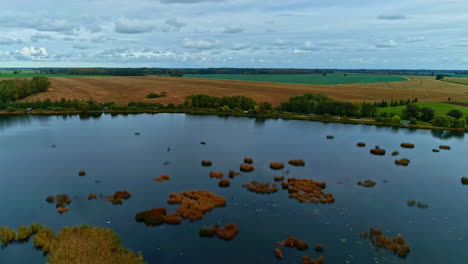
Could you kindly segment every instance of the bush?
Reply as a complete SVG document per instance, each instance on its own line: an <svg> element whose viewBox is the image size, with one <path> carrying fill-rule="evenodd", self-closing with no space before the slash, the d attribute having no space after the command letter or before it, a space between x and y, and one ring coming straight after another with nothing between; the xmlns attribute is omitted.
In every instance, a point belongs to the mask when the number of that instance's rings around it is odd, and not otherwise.
<svg viewBox="0 0 468 264"><path fill-rule="evenodd" d="M17 239L20 240L25 240L29 238L32 234L33 233L31 227L29 226L20 226L18 230Z"/></svg>
<svg viewBox="0 0 468 264"><path fill-rule="evenodd" d="M463 117L463 112L457 109L453 109L449 111L448 111L446 115L449 116L450 116L456 119L461 119L459 118Z"/></svg>
<svg viewBox="0 0 468 264"><path fill-rule="evenodd" d="M410 123L410 124L414 125L418 124L418 120L417 119L412 117L412 118L409 119Z"/></svg>
<svg viewBox="0 0 468 264"><path fill-rule="evenodd" d="M392 119L391 117L392 123L397 124L399 124L401 120L401 118L400 117L396 115L397 116L393 116Z"/></svg>

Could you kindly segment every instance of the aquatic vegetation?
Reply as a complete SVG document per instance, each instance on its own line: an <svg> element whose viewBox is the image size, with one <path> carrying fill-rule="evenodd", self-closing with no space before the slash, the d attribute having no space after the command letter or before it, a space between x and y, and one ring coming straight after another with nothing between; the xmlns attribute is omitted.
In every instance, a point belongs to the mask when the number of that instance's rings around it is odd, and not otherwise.
<svg viewBox="0 0 468 264"><path fill-rule="evenodd" d="M273 179L278 182L279 181L284 181L285 177L283 176L277 176Z"/></svg>
<svg viewBox="0 0 468 264"><path fill-rule="evenodd" d="M124 199L125 201L131 197L131 193L127 191L123 190L125 191L117 191L113 194L115 195L105 196L106 200L114 204L122 204Z"/></svg>
<svg viewBox="0 0 468 264"><path fill-rule="evenodd" d="M3 226L0 229L0 234L2 245L5 245L15 240L16 236L16 232L12 229L7 228L9 227Z"/></svg>
<svg viewBox="0 0 468 264"><path fill-rule="evenodd" d="M301 202L320 203L331 203L335 202L335 199L331 193L324 193L323 190L327 185L323 182L316 182L310 179L301 179L289 178L288 180L289 186L289 190L288 190L290 198L296 199Z"/></svg>
<svg viewBox="0 0 468 264"><path fill-rule="evenodd" d="M240 175L241 174L232 170L230 170L229 173L229 178L231 178L231 179L235 177L236 176Z"/></svg>
<svg viewBox="0 0 468 264"><path fill-rule="evenodd" d="M216 231L219 227L219 225L213 225L215 226L208 227L204 227L200 229L199 234L200 237L212 237L216 235Z"/></svg>
<svg viewBox="0 0 468 264"><path fill-rule="evenodd" d="M57 194L55 198L56 203L56 207L58 208L62 208L66 207L66 205L71 203L71 200L68 195L64 194Z"/></svg>
<svg viewBox="0 0 468 264"><path fill-rule="evenodd" d="M88 200L95 199L97 198L97 194L93 193L89 193L91 194L88 194Z"/></svg>
<svg viewBox="0 0 468 264"><path fill-rule="evenodd" d="M372 154L377 155L381 155L381 156L385 155L386 151L384 149L376 148L375 149L371 149L370 152Z"/></svg>
<svg viewBox="0 0 468 264"><path fill-rule="evenodd" d="M138 136L142 134L140 132L136 132L135 131L134 135Z"/></svg>
<svg viewBox="0 0 468 264"><path fill-rule="evenodd" d="M253 159L251 158L244 158L244 163L248 164L252 164L253 163Z"/></svg>
<svg viewBox="0 0 468 264"><path fill-rule="evenodd" d="M366 145L366 143L362 142L358 142L357 145L359 147L365 147Z"/></svg>
<svg viewBox="0 0 468 264"><path fill-rule="evenodd" d="M86 174L86 172L84 171L79 171L78 175L81 176L85 176Z"/></svg>
<svg viewBox="0 0 468 264"><path fill-rule="evenodd" d="M264 194L268 194L273 193L278 191L278 188L276 184L272 184L270 188L270 183L262 183L255 181L251 181L250 183L242 185L247 189L252 192Z"/></svg>
<svg viewBox="0 0 468 264"><path fill-rule="evenodd" d="M224 173L222 172L217 172L211 171L209 175L210 175L211 178L217 178L219 179L224 177Z"/></svg>
<svg viewBox="0 0 468 264"><path fill-rule="evenodd" d="M316 244L315 247L315 251L319 252L323 252L324 250L324 246L321 244Z"/></svg>
<svg viewBox="0 0 468 264"><path fill-rule="evenodd" d="M325 138L330 139L334 139L334 136L329 135Z"/></svg>
<svg viewBox="0 0 468 264"><path fill-rule="evenodd" d="M296 166L304 166L305 164L304 160L290 160L287 162L291 165Z"/></svg>
<svg viewBox="0 0 468 264"><path fill-rule="evenodd" d="M275 248L274 252L276 257L279 259L282 259L283 258L283 254L280 248L276 247L278 248Z"/></svg>
<svg viewBox="0 0 468 264"><path fill-rule="evenodd" d="M316 259L312 259L308 256L303 256L303 258L302 263L305 264L323 264L324 262L325 261L323 256L320 256L320 257Z"/></svg>
<svg viewBox="0 0 468 264"><path fill-rule="evenodd" d="M441 145L440 144L439 149L448 150L452 149L451 148L450 146L445 145Z"/></svg>
<svg viewBox="0 0 468 264"><path fill-rule="evenodd" d="M222 197L208 191L187 191L180 193L171 193L169 197L168 203L173 204L180 204L180 207L176 210L182 218L187 219L191 221L195 221L201 219L205 214L211 210L216 207L224 207L226 204L226 200Z"/></svg>
<svg viewBox="0 0 468 264"><path fill-rule="evenodd" d="M397 165L408 166L410 162L410 160L405 158L399 160L395 160L395 164Z"/></svg>
<svg viewBox="0 0 468 264"><path fill-rule="evenodd" d="M204 160L202 160L201 163L202 166L212 166L212 161Z"/></svg>
<svg viewBox="0 0 468 264"><path fill-rule="evenodd" d="M36 234L42 227L42 225L38 223L35 223L31 224L31 230L33 234Z"/></svg>
<svg viewBox="0 0 468 264"><path fill-rule="evenodd" d="M202 237L212 237L215 235L220 238L226 240L231 240L238 234L239 230L238 226L236 224L230 223L223 226L225 227L220 227L219 225L215 225L210 227L203 227L199 232L199 236Z"/></svg>
<svg viewBox="0 0 468 264"><path fill-rule="evenodd" d="M250 172L254 170L254 166L247 164L243 163L245 164L241 164L240 167L240 171L246 172Z"/></svg>
<svg viewBox="0 0 468 264"><path fill-rule="evenodd" d="M60 207L58 209L57 207L57 212L61 214L62 214L68 211L69 209L70 208Z"/></svg>
<svg viewBox="0 0 468 264"><path fill-rule="evenodd" d="M29 238L32 234L33 233L31 227L29 226L21 226L18 228L17 239L18 240L25 240Z"/></svg>
<svg viewBox="0 0 468 264"><path fill-rule="evenodd" d="M170 180L170 176L166 174L163 174L165 175L161 175L160 177L154 179L154 181L162 182L164 181L168 181Z"/></svg>
<svg viewBox="0 0 468 264"><path fill-rule="evenodd" d="M376 183L374 181L370 180L365 180L364 182L360 181L358 181L358 185L365 187L372 187L376 185Z"/></svg>
<svg viewBox="0 0 468 264"><path fill-rule="evenodd" d="M144 222L145 224L149 226L153 226L158 225L163 223L174 224L180 224L182 220L182 219L178 214L177 212L172 213L170 214L166 214L166 208L154 208L156 209L152 209L145 211L144 211L137 213L135 217L136 221L140 222Z"/></svg>
<svg viewBox="0 0 468 264"><path fill-rule="evenodd" d="M305 250L308 248L308 244L304 241L298 239L294 237L289 236L284 240L281 243L281 245L289 247L295 247L300 250Z"/></svg>
<svg viewBox="0 0 468 264"><path fill-rule="evenodd" d="M422 209L426 209L428 206L426 203L419 201L417 203L417 207Z"/></svg>
<svg viewBox="0 0 468 264"><path fill-rule="evenodd" d="M369 237L374 245L380 248L386 248L392 252L400 257L405 258L410 251L410 247L407 244L404 238L400 235L392 239L383 235L381 229L377 229L371 227L369 233L365 232L361 234L361 238L365 238Z"/></svg>
<svg viewBox="0 0 468 264"><path fill-rule="evenodd" d="M468 185L468 177L462 177L461 180L462 184L464 185Z"/></svg>
<svg viewBox="0 0 468 264"><path fill-rule="evenodd" d="M276 162L271 162L270 164L270 168L274 170L279 170L284 168L284 163Z"/></svg>
<svg viewBox="0 0 468 264"><path fill-rule="evenodd" d="M200 144L205 145L206 145L206 142L202 141L201 140Z"/></svg>
<svg viewBox="0 0 468 264"><path fill-rule="evenodd" d="M398 156L400 153L398 151L394 151L393 153L392 151L392 156Z"/></svg>
<svg viewBox="0 0 468 264"><path fill-rule="evenodd" d="M47 195L46 200L48 203L52 203L55 202L55 197L53 196L48 196Z"/></svg>
<svg viewBox="0 0 468 264"><path fill-rule="evenodd" d="M143 264L144 261L142 256L122 247L119 242L119 236L109 229L87 226L79 226L75 227L65 227L57 234L48 228L44 228L35 235L34 239L34 243L37 248L41 248L43 252L48 254L48 263L53 264L84 263L119 264Z"/></svg>
<svg viewBox="0 0 468 264"><path fill-rule="evenodd" d="M436 153L441 151L438 149L433 149L432 152L436 152Z"/></svg>
<svg viewBox="0 0 468 264"><path fill-rule="evenodd" d="M407 203L408 206L411 207L415 205L416 203L416 201L414 200L408 200Z"/></svg>
<svg viewBox="0 0 468 264"><path fill-rule="evenodd" d="M229 187L230 185L230 181L227 179L221 179L218 183L219 186L222 187Z"/></svg>
<svg viewBox="0 0 468 264"><path fill-rule="evenodd" d="M410 143L401 143L401 147L404 148L413 148L416 146L414 144Z"/></svg>
<svg viewBox="0 0 468 264"><path fill-rule="evenodd" d="M282 188L284 189L288 189L289 187L289 183L285 181L284 180L281 184Z"/></svg>

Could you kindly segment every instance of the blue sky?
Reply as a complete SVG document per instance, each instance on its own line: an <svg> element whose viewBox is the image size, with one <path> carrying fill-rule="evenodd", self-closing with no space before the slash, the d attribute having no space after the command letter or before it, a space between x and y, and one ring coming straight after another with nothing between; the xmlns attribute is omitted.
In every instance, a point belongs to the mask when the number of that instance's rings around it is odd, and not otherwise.
<svg viewBox="0 0 468 264"><path fill-rule="evenodd" d="M270 0L86 0L15 0L3 5L0 11L0 67L45 67L49 66L74 67L245 67L289 68L359 68L450 69L468 69L468 0Z"/></svg>

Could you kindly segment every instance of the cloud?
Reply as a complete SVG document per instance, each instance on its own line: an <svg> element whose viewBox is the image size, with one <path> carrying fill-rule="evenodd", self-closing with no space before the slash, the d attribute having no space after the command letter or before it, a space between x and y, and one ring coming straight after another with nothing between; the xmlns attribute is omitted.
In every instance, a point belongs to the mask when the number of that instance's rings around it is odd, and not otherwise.
<svg viewBox="0 0 468 264"><path fill-rule="evenodd" d="M186 48L193 49L203 50L207 50L215 48L219 45L219 42L216 40L194 40L186 37L182 42L182 46Z"/></svg>
<svg viewBox="0 0 468 264"><path fill-rule="evenodd" d="M248 48L249 46L247 44L243 43L235 43L235 45L234 43L230 49L233 50L243 50Z"/></svg>
<svg viewBox="0 0 468 264"><path fill-rule="evenodd" d="M164 26L162 30L164 32L170 32L179 31L182 27L186 26L186 23L179 21L176 18L166 19Z"/></svg>
<svg viewBox="0 0 468 264"><path fill-rule="evenodd" d="M310 41L306 41L304 44L304 47L301 49L308 50L315 50L317 49L316 45L312 44L314 43Z"/></svg>
<svg viewBox="0 0 468 264"><path fill-rule="evenodd" d="M225 33L232 33L230 34L240 33L244 31L244 28L240 27L227 27L222 31Z"/></svg>
<svg viewBox="0 0 468 264"><path fill-rule="evenodd" d="M19 39L7 38L0 38L0 45L7 45L22 44L23 42L23 41Z"/></svg>
<svg viewBox="0 0 468 264"><path fill-rule="evenodd" d="M310 52L310 50L298 49L294 49L292 52L295 54L305 54Z"/></svg>
<svg viewBox="0 0 468 264"><path fill-rule="evenodd" d="M48 53L46 49L47 48L36 48L32 46L30 47L25 47L20 50L17 50L16 53L18 59L31 60L40 60L44 59L48 57Z"/></svg>
<svg viewBox="0 0 468 264"><path fill-rule="evenodd" d="M401 14L382 14L378 16L377 19L382 20L404 20L408 18L405 15Z"/></svg>
<svg viewBox="0 0 468 264"><path fill-rule="evenodd" d="M408 37L404 40L403 41L408 43L412 43L425 41L425 37L421 36L416 36L414 37Z"/></svg>
<svg viewBox="0 0 468 264"><path fill-rule="evenodd" d="M144 21L133 19L121 18L115 22L115 32L119 33L130 34L137 34L151 32L154 28L154 26Z"/></svg>
<svg viewBox="0 0 468 264"><path fill-rule="evenodd" d="M397 48L399 46L397 42L393 40L387 40L389 41L382 42L375 45L376 48Z"/></svg>
<svg viewBox="0 0 468 264"><path fill-rule="evenodd" d="M278 46L286 46L290 44L290 42L282 39L281 38L277 38L273 43L273 45Z"/></svg>
<svg viewBox="0 0 468 264"><path fill-rule="evenodd" d="M77 44L73 45L73 48L83 50L89 49L91 47L84 45L80 44Z"/></svg>
<svg viewBox="0 0 468 264"><path fill-rule="evenodd" d="M103 30L100 26L94 25L88 25L87 27L86 25L86 30L87 30L92 33L97 33L102 31Z"/></svg>
<svg viewBox="0 0 468 264"><path fill-rule="evenodd" d="M33 42L36 43L40 41L41 40L50 40L55 39L51 36L46 34L39 33L35 33L37 34L32 35L30 39L32 43Z"/></svg>
<svg viewBox="0 0 468 264"><path fill-rule="evenodd" d="M200 3L209 2L222 2L226 0L160 0L161 3L166 4L175 4L173 3L186 4Z"/></svg>

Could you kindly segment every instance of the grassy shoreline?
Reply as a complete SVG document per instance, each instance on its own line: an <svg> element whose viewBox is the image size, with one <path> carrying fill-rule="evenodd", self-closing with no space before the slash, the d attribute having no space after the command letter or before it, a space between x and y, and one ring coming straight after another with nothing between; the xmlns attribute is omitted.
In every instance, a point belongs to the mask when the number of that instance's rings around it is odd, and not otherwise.
<svg viewBox="0 0 468 264"><path fill-rule="evenodd" d="M60 111L38 111L33 110L29 112L25 111L18 111L10 112L0 111L0 116L13 116L36 115L81 115L96 116L104 114L118 115L141 114L179 113L181 114L198 115L234 116L237 117L262 118L267 119L299 120L316 122L329 123L351 124L358 125L367 125L404 128L413 129L438 130L444 130L462 132L467 132L467 130L463 128L439 127L430 125L412 124L402 124L378 122L374 120L364 119L340 118L328 118L320 116L313 116L289 113L267 114L261 114L261 115L246 113L233 113L204 110L178 109L142 109L140 110L114 110L90 111L85 113L76 110Z"/></svg>

